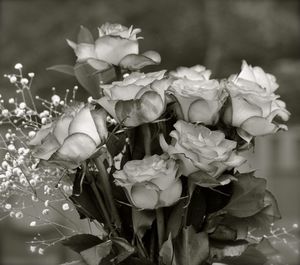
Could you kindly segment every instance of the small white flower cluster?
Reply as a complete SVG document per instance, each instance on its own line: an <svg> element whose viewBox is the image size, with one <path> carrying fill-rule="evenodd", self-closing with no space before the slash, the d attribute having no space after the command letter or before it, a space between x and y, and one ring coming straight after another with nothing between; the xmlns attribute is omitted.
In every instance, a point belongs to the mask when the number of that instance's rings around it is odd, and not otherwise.
<svg viewBox="0 0 300 265"><path fill-rule="evenodd" d="M28 216L27 209L35 207L41 210L41 216L46 218L37 217L37 219L29 221L28 227L36 227L40 225L51 225L59 228L60 225L51 221L51 210L57 211L72 211L73 209L66 199L72 192L72 183L63 178L64 172L58 169L43 169L38 167L39 160L33 157L27 144L29 140L35 136L37 131L42 125L53 121L57 116L61 114L62 109L74 101L78 87L74 87L71 95L68 89L63 99L56 93L55 88L52 89L53 93L50 101L37 97L33 98L30 90L35 73L28 73L26 77L23 75L23 65L19 63L14 66L18 73L5 75L9 80L16 88L16 97L9 98L6 102L0 94L0 123L1 127L0 142L0 153L1 157L0 170L0 210L7 214L3 217L21 219ZM37 244L34 240L34 245L30 246L30 251L35 252L42 255L47 246L44 242ZM26 201L30 201L30 206L26 206ZM38 111L41 105L44 110ZM41 198L39 194L43 194ZM4 218L0 217L0 221Z"/></svg>

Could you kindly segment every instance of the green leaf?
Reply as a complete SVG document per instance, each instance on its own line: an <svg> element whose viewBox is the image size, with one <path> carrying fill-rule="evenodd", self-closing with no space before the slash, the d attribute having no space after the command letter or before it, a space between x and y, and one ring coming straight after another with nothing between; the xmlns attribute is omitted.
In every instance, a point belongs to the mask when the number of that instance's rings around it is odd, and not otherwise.
<svg viewBox="0 0 300 265"><path fill-rule="evenodd" d="M70 65L53 65L55 66L48 67L47 70L51 70L66 74L73 76L75 76L74 69L74 67Z"/></svg>
<svg viewBox="0 0 300 265"><path fill-rule="evenodd" d="M177 235L181 232L180 231L183 226L183 219L185 211L185 208L187 204L187 201L185 200L180 200L174 207L172 211L168 220L166 231L167 234L171 234L173 239L174 238L178 236Z"/></svg>
<svg viewBox="0 0 300 265"><path fill-rule="evenodd" d="M80 234L68 238L60 242L63 244L63 245L68 247L74 251L79 253L85 250L97 245L101 243L102 241L99 237L89 234Z"/></svg>
<svg viewBox="0 0 300 265"><path fill-rule="evenodd" d="M80 30L77 37L77 42L78 44L83 43L94 44L94 39L91 33L88 29L81 25L80 28Z"/></svg>
<svg viewBox="0 0 300 265"><path fill-rule="evenodd" d="M110 253L112 249L112 241L110 240L107 241L102 243L91 248L85 250L80 253L82 257L88 265L99 265L102 259L108 256Z"/></svg>
<svg viewBox="0 0 300 265"><path fill-rule="evenodd" d="M207 233L204 232L196 233L195 229L191 226L190 226L183 229L180 235L175 239L174 246L176 262L177 265L199 265L207 259L209 255L209 243Z"/></svg>
<svg viewBox="0 0 300 265"><path fill-rule="evenodd" d="M135 233L139 238L143 238L144 235L147 229L148 230L151 226L152 224L155 219L155 215L156 216L154 211L145 210L143 211L132 208L132 216L133 228Z"/></svg>
<svg viewBox="0 0 300 265"><path fill-rule="evenodd" d="M218 225L214 231L214 232L209 235L209 237L215 240L227 241L228 240L236 240L237 238L237 233L235 230L224 225Z"/></svg>
<svg viewBox="0 0 300 265"><path fill-rule="evenodd" d="M252 230L252 235L256 236L260 236L263 234L269 233L271 223L272 223L280 219L280 214L278 208L277 203L273 195L267 190L266 191L264 199L264 203L265 207L260 211L252 216L241 218L229 215L225 215L221 222L223 224L233 229L237 232L237 239L245 239L247 235L248 231Z"/></svg>
<svg viewBox="0 0 300 265"><path fill-rule="evenodd" d="M129 54L122 59L119 64L122 68L131 70L132 71L138 70L146 66L159 64L147 56L146 56L139 54L140 55L134 54Z"/></svg>
<svg viewBox="0 0 300 265"><path fill-rule="evenodd" d="M193 173L187 177L190 179L188 180L199 186L206 187L215 187L221 185L221 184L217 179L212 177L208 174L206 172L200 171L196 171L198 172Z"/></svg>
<svg viewBox="0 0 300 265"><path fill-rule="evenodd" d="M87 63L77 63L74 67L74 72L77 79L82 86L88 91L91 96L95 98L99 98L100 96L100 89L99 84L100 86L99 80L95 74L97 70Z"/></svg>
<svg viewBox="0 0 300 265"><path fill-rule="evenodd" d="M126 145L126 133L124 133L116 135L112 133L109 133L108 139L106 143L107 148L112 157L113 157L119 154L123 150L125 145Z"/></svg>
<svg viewBox="0 0 300 265"><path fill-rule="evenodd" d="M175 257L174 248L173 246L171 232L168 237L168 240L165 241L162 246L159 252L159 256L162 264L165 265L176 265L176 261Z"/></svg>
<svg viewBox="0 0 300 265"><path fill-rule="evenodd" d="M114 67L113 67L106 63L100 63L100 61L96 62L95 60L88 60L88 62L81 63L77 63L74 67L74 72L76 77L78 81L90 94L94 98L98 99L101 95L100 83L104 84L116 80L116 73ZM98 70L101 68L101 71Z"/></svg>
<svg viewBox="0 0 300 265"><path fill-rule="evenodd" d="M257 178L253 176L253 173L243 173L236 176L239 181L233 182L233 193L231 198L228 204L224 208L228 213L234 216L239 217L248 217L253 215L259 212L265 207L264 202L265 193L266 187L266 180L261 178Z"/></svg>
<svg viewBox="0 0 300 265"><path fill-rule="evenodd" d="M131 245L130 245L126 239L119 237L115 237L111 239L114 245L117 249L118 251L118 255L113 258L113 264L117 264L128 258L130 256L135 252L135 248Z"/></svg>
<svg viewBox="0 0 300 265"><path fill-rule="evenodd" d="M89 184L85 183L83 183L82 187L82 191L80 195L80 196L71 195L70 198L74 204L79 214L81 219L87 218L94 219L95 219L101 223L103 223L104 219L101 213L100 209L98 209L95 203L96 199L92 190Z"/></svg>

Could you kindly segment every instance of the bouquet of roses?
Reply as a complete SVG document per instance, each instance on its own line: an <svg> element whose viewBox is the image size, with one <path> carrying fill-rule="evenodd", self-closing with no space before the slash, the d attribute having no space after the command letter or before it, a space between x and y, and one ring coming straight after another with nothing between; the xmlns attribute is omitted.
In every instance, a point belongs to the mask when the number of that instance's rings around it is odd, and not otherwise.
<svg viewBox="0 0 300 265"><path fill-rule="evenodd" d="M256 136L273 134L280 130L287 130L286 125L277 123L277 118L287 121L290 115L275 91L278 87L274 76L265 72L259 67L252 67L244 61L240 73L223 80L210 79L211 71L202 66L180 67L173 71L140 72L143 67L160 64L161 57L156 51L139 52L138 35L141 30L116 24L106 23L99 28L99 36L95 41L88 29L81 27L77 42L67 41L74 50L77 57L76 66L58 65L50 68L76 77L78 81L91 95L87 103L73 101L58 115L43 117L42 126L35 129L28 142L33 156L37 161L37 168L62 169L72 180L72 193L70 197L81 218L86 218L101 227L101 234L77 234L60 241L81 255L81 260L70 264L150 264L177 265L224 264L264 264L275 251L264 235L272 223L281 217L274 196L266 188L266 179L254 177L254 172L240 173L237 168L247 161L240 153L252 147ZM57 106L61 103L58 97Z"/></svg>

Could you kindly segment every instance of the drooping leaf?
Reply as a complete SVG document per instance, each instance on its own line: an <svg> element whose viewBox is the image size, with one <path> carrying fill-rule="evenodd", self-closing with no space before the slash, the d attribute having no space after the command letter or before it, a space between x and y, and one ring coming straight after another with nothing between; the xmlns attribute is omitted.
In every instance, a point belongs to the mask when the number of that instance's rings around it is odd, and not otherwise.
<svg viewBox="0 0 300 265"><path fill-rule="evenodd" d="M80 30L77 37L77 42L78 44L83 43L94 44L94 39L91 33L88 29L81 25L80 28Z"/></svg>
<svg viewBox="0 0 300 265"><path fill-rule="evenodd" d="M215 178L212 177L208 174L202 171L199 171L194 173L189 176L189 180L193 182L195 184L199 186L206 187L215 187L221 185L219 181Z"/></svg>
<svg viewBox="0 0 300 265"><path fill-rule="evenodd" d="M150 58L144 55L138 54L140 55L134 54L129 54L122 59L119 65L123 68L126 69L133 71L134 70L138 70L146 66L159 64Z"/></svg>
<svg viewBox="0 0 300 265"><path fill-rule="evenodd" d="M82 191L80 195L80 196L71 195L70 198L74 204L77 210L80 215L81 220L82 219L86 218L95 219L101 223L105 222L104 221L103 217L100 210L97 207L95 203L96 199L91 188L89 184L85 183L83 183L82 187Z"/></svg>
<svg viewBox="0 0 300 265"><path fill-rule="evenodd" d="M182 229L181 235L175 239L174 246L176 262L177 265L198 265L205 261L208 258L210 249L209 246L208 235L204 232L196 233L195 229L191 226Z"/></svg>
<svg viewBox="0 0 300 265"><path fill-rule="evenodd" d="M150 211L146 210L142 211L134 208L132 210L132 218L133 228L136 235L140 238L142 238L144 235L146 231L146 230L150 228L156 216L154 211Z"/></svg>
<svg viewBox="0 0 300 265"><path fill-rule="evenodd" d="M100 89L99 85L100 85L98 77L94 74L98 71L97 70L87 63L77 63L74 67L74 72L76 77L79 82L89 93L93 98L99 98L101 94L100 93Z"/></svg>
<svg viewBox="0 0 300 265"><path fill-rule="evenodd" d="M159 252L159 256L161 261L160 264L162 263L164 265L176 265L176 261L175 257L174 248L173 246L171 232L168 237L168 240L165 241L162 246Z"/></svg>
<svg viewBox="0 0 300 265"><path fill-rule="evenodd" d="M184 214L186 209L185 208L187 203L186 200L180 200L174 207L168 219L167 227L166 232L167 234L171 234L173 239L174 238L178 236L177 235L181 232L180 231L183 226L183 220Z"/></svg>
<svg viewBox="0 0 300 265"><path fill-rule="evenodd" d="M120 237L114 237L110 240L112 240L114 246L117 248L118 252L117 257L116 255L113 259L113 264L117 264L128 258L130 256L135 252L135 248L125 239Z"/></svg>
<svg viewBox="0 0 300 265"><path fill-rule="evenodd" d="M91 248L85 250L81 252L80 253L82 257L88 265L97 265L101 264L101 260L109 255L112 249L112 241L110 240L107 241L102 243Z"/></svg>
<svg viewBox="0 0 300 265"><path fill-rule="evenodd" d="M237 175L238 181L233 182L233 193L231 198L228 204L224 208L228 213L234 216L239 217L248 217L253 215L261 211L264 207L264 201L266 186L266 180L261 178L257 178L253 176L253 173L245 173Z"/></svg>
<svg viewBox="0 0 300 265"><path fill-rule="evenodd" d="M74 251L78 253L79 253L85 250L93 247L101 243L102 241L99 237L89 234L80 234L68 238L60 242L63 244L63 245L68 247Z"/></svg>
<svg viewBox="0 0 300 265"><path fill-rule="evenodd" d="M48 67L47 70L51 70L66 74L73 76L75 76L74 67L70 65L53 65L55 66Z"/></svg>
<svg viewBox="0 0 300 265"><path fill-rule="evenodd" d="M107 148L112 157L116 156L118 154L123 150L125 145L126 145L126 133L118 134L109 133L108 139L106 143Z"/></svg>

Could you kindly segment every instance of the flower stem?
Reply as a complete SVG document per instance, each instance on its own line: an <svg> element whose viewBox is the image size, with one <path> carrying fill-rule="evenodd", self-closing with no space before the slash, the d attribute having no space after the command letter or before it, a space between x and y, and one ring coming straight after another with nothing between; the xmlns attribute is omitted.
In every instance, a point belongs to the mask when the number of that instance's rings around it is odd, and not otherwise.
<svg viewBox="0 0 300 265"><path fill-rule="evenodd" d="M150 124L145 124L141 125L142 132L143 134L144 146L145 156L151 156L151 131L149 125Z"/></svg>
<svg viewBox="0 0 300 265"><path fill-rule="evenodd" d="M156 210L156 216L157 226L158 238L158 242L159 250L163 244L164 240L165 232L164 215L163 208L159 208L157 209Z"/></svg>
<svg viewBox="0 0 300 265"><path fill-rule="evenodd" d="M99 181L100 181L103 188L105 194L104 198L106 201L108 207L110 208L112 216L117 227L117 228L121 228L121 223L119 215L113 198L111 186L109 182L109 176L105 167L100 157L94 159L94 162L96 166L99 171L100 175Z"/></svg>
<svg viewBox="0 0 300 265"><path fill-rule="evenodd" d="M109 215L106 208L102 198L98 190L94 179L91 175L87 174L86 176L95 195L97 201L103 214L105 221L110 231L115 235L116 235L114 229L111 224L110 220Z"/></svg>

